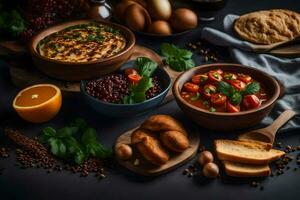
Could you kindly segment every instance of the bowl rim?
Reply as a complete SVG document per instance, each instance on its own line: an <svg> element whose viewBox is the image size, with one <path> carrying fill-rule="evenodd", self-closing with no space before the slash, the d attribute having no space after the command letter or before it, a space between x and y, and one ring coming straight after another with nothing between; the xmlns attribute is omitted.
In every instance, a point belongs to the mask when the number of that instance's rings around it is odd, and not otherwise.
<svg viewBox="0 0 300 200"><path fill-rule="evenodd" d="M131 107L138 106L144 104L145 104L154 100L162 96L167 92L168 92L172 85L172 81L170 76L169 75L163 67L159 67L155 70L160 70L167 75L168 79L168 84L166 88L160 93L154 97L151 98L139 103L129 104L118 104L106 102L100 100L92 96L87 93L84 86L86 85L89 80L81 80L80 87L80 92L82 93L86 96L94 101L95 101L108 106L125 107ZM102 75L101 77L95 78L95 80L100 78L103 77ZM112 74L114 73L109 73ZM107 75L103 75L105 76Z"/></svg>
<svg viewBox="0 0 300 200"><path fill-rule="evenodd" d="M43 60L54 63L68 65L73 65L77 66L89 64L95 64L109 61L121 56L125 54L135 46L136 40L134 33L131 30L124 26L119 24L114 23L101 20L83 19L79 20L75 20L56 24L40 31L31 38L28 44L29 51L32 56L35 56ZM55 31L45 35L44 37L37 42L37 44L44 38L54 33L62 30L70 26L74 26L79 24L83 24L85 23L95 23L102 24L116 28L125 33L127 34L123 37L125 37L127 41L126 47L123 50L116 54L112 56L106 58L93 61L81 62L73 62L60 60L56 60L48 58L44 56L42 56L37 52L36 47L33 46L38 37L44 33L50 30L55 30ZM57 30L54 29L59 29Z"/></svg>
<svg viewBox="0 0 300 200"><path fill-rule="evenodd" d="M277 80L270 75L265 72L245 65L233 63L214 63L212 64L208 64L200 65L191 69L186 71L178 76L174 82L172 90L174 96L177 101L179 101L190 108L199 112L200 112L204 113L208 115L219 116L240 116L249 114L257 112L262 110L272 105L279 97L280 91L280 87ZM245 111L241 111L237 113L216 112L211 112L207 110L197 107L185 101L181 96L179 90L179 80L187 73L192 71L196 71L200 68L208 67L212 67L215 66L233 66L243 68L254 71L261 74L269 79L274 85L276 89L275 90L270 99L264 104L261 107Z"/></svg>

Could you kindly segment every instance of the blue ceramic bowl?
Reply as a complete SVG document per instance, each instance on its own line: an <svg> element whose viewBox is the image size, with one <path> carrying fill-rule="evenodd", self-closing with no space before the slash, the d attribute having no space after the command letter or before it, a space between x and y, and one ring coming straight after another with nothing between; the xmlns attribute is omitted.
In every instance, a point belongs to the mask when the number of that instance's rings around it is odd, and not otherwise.
<svg viewBox="0 0 300 200"><path fill-rule="evenodd" d="M125 117L137 115L155 108L156 107L161 104L161 103L167 94L171 86L171 79L167 72L163 68L158 67L155 71L153 75L157 76L162 88L162 92L156 96L141 103L131 104L118 104L108 103L97 99L91 96L86 92L85 87L88 81L81 81L81 92L86 103L90 105L92 109L93 109L100 113L100 114L112 117ZM133 66L133 62L128 62L122 66L121 71L125 69Z"/></svg>

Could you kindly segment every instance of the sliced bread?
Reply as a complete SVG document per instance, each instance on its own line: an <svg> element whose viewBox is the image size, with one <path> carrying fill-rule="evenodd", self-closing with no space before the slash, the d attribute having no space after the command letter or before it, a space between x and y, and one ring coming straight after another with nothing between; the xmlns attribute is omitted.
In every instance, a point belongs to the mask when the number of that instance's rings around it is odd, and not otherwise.
<svg viewBox="0 0 300 200"><path fill-rule="evenodd" d="M220 160L230 161L234 162L250 164L259 165L265 165L277 159L283 155L285 154L285 152L274 149L272 149L268 150L268 144L266 143L258 142L250 141L252 142L246 141L224 140L215 140L214 142L215 144L215 148L217 156Z"/></svg>
<svg viewBox="0 0 300 200"><path fill-rule="evenodd" d="M269 166L267 165L255 165L238 163L227 161L223 161L225 172L228 176L239 177L261 177L268 176L271 174L271 170Z"/></svg>

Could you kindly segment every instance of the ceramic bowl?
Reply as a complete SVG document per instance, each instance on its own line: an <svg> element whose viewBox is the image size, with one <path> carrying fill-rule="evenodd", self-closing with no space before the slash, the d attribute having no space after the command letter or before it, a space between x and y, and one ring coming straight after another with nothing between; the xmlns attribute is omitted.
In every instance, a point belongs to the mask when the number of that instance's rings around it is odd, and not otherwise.
<svg viewBox="0 0 300 200"><path fill-rule="evenodd" d="M162 92L156 96L141 103L131 104L118 104L108 103L97 99L91 96L86 92L85 88L88 81L81 81L81 92L85 101L91 108L95 110L99 113L106 116L115 117L127 117L136 115L141 114L154 108L161 104L168 92L171 86L171 79L167 72L162 68L158 67L154 73L155 77L156 75L162 87ZM132 67L132 62L126 64L119 70L123 70L127 68Z"/></svg>
<svg viewBox="0 0 300 200"><path fill-rule="evenodd" d="M204 65L197 67L191 69L182 74L178 77L174 83L173 88L173 93L177 103L183 112L193 121L199 125L208 129L223 131L228 131L237 130L241 129L248 128L257 124L263 120L271 111L276 101L279 97L280 93L280 87L277 81L271 76L266 73L256 69L241 65L237 64L223 63L218 64L212 64ZM270 99L261 106L261 107L247 111L242 111L238 113L230 113L214 112L210 112L204 109L199 108L188 103L181 97L180 92L182 88L183 84L190 80L193 75L199 73L203 73L219 68L225 71L229 71L248 74L253 77L259 82L266 86L267 93L269 94Z"/></svg>
<svg viewBox="0 0 300 200"><path fill-rule="evenodd" d="M108 22L101 21L87 20L79 20L75 21L72 21L56 25L46 29L40 32L32 38L29 44L29 51L32 56L34 63L39 70L49 76L60 80L73 81L77 81L85 79L89 79L101 76L101 75L108 74L117 70L126 62L131 55L135 44L135 37L133 33L127 28L121 25L116 24ZM72 62L60 61L47 58L40 55L37 51L36 47L40 40L53 33L57 32L66 28L67 27L90 22L96 23L100 23L118 29L123 34L126 39L127 43L125 49L121 51L115 55L107 58L101 59L95 61L83 62Z"/></svg>

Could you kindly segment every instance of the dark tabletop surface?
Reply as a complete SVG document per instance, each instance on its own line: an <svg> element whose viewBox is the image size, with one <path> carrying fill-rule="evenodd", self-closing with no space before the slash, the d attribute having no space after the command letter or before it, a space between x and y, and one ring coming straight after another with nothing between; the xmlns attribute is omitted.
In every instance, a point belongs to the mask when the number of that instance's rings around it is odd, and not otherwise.
<svg viewBox="0 0 300 200"><path fill-rule="evenodd" d="M294 162L290 165L291 169L282 176L270 177L262 181L264 191L250 187L248 181L227 180L225 183L219 179L207 182L197 178L188 178L182 175L182 171L189 165L193 163L192 161L167 174L155 178L143 177L130 172L120 166L108 171L107 178L101 181L92 176L85 178L66 172L56 172L48 175L44 169L29 169L23 170L15 167L15 157L12 153L10 158L0 160L0 168L5 168L0 178L0 199L6 200L15 199L127 199L242 199L299 199L300 169L294 172L292 169L297 166ZM117 136L123 132L137 126L152 114L169 114L177 118L185 123L189 123L174 101L160 107L144 115L125 119L110 119L99 115L83 104L80 95L72 98L64 98L62 109L57 117L47 123L38 125L25 123L18 118L11 108L11 103L18 90L11 82L7 65L0 61L0 120L10 119L28 136L37 136L43 127L50 125L58 128L75 116L84 117L92 126L97 128L101 142L108 146L112 146ZM204 24L201 26L210 26L220 29L222 25L222 19L228 13L241 14L255 10L275 8L287 8L300 12L300 2L293 0L229 0L227 6L219 14L216 21ZM212 141L216 138L232 138L237 135L233 133L226 133L214 132L199 128L201 143L212 151ZM278 140L286 144L300 145L299 129L278 135ZM183 46L192 41L197 40L200 36L200 29L185 36L167 41ZM160 43L166 41L159 39L151 39L143 37L138 37L138 44L157 50ZM0 146L7 142L5 138L0 136ZM201 59L197 58L197 64L201 64ZM225 57L229 58L224 50Z"/></svg>

